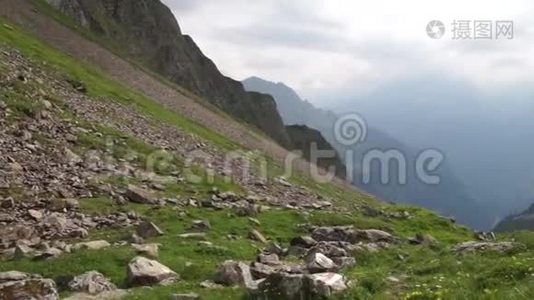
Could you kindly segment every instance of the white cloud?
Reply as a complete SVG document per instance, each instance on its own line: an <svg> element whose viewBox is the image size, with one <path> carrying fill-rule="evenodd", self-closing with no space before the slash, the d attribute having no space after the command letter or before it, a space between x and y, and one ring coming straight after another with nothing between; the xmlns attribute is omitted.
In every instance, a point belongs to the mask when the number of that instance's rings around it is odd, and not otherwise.
<svg viewBox="0 0 534 300"><path fill-rule="evenodd" d="M296 0L292 1L274 0L255 1L239 0L208 0L200 1L164 0L173 10L184 32L191 35L207 55L212 58L224 73L237 79L255 75L286 83L297 88L303 95L313 101L314 95L323 94L325 90L360 89L381 85L386 82L431 72L437 72L456 77L481 87L510 84L534 79L534 24L531 17L534 12L534 3L527 0L494 1L482 0L469 1L455 0L445 2L380 0L370 1L338 0ZM470 41L452 41L451 24L454 19L481 20L514 20L516 38L512 40ZM433 19L442 20L448 28L445 36L440 40L431 40L425 33L426 24Z"/></svg>

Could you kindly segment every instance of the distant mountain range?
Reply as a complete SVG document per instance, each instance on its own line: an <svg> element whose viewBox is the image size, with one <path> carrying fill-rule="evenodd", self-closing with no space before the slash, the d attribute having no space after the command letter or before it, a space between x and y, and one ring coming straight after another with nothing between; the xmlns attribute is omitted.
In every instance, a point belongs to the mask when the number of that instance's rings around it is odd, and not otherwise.
<svg viewBox="0 0 534 300"><path fill-rule="evenodd" d="M459 179L455 176L446 160L442 164L437 172L441 179L440 185L426 185L418 179L413 168L416 158L421 150L407 145L375 128L368 128L367 138L364 142L348 148L336 140L334 132L334 125L338 119L338 115L330 111L317 108L310 103L300 98L294 90L282 83L275 83L256 77L252 77L243 81L246 90L270 94L275 100L282 119L286 125L304 125L318 130L331 145L339 152L341 157L345 160L345 154L349 149L355 153L353 181L354 185L382 199L396 202L414 204L435 210L447 216L454 216L460 222L481 229L491 228L493 224L490 211L471 197ZM389 184L380 183L380 172L379 165L375 164L370 171L371 182L367 183L362 182L363 170L362 162L364 155L374 149L387 150L394 149L398 150L404 154L408 163L407 184L399 184L395 176ZM395 174L396 169L392 167L391 174Z"/></svg>

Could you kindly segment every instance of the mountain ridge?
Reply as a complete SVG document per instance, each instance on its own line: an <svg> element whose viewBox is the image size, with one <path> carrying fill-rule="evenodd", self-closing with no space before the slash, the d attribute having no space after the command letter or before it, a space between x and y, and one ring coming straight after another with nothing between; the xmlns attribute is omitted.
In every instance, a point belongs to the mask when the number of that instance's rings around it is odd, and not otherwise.
<svg viewBox="0 0 534 300"><path fill-rule="evenodd" d="M283 146L288 147L290 143L276 108L276 102L268 95L257 93L247 93L240 82L232 79L222 74L212 60L205 56L190 36L182 34L180 27L170 9L158 0L147 2L125 2L114 0L47 0L51 4L72 17L81 25L104 37L126 45L125 50L125 55L138 62L175 83L206 99L213 104L232 115L259 128Z"/></svg>

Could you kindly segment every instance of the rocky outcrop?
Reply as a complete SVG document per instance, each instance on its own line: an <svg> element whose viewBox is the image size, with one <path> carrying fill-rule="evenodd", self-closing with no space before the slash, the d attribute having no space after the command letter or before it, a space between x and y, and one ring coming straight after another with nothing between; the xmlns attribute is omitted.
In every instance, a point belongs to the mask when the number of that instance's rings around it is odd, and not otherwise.
<svg viewBox="0 0 534 300"><path fill-rule="evenodd" d="M246 92L241 83L223 75L212 61L202 53L191 37L183 34L172 12L160 0L150 1L88 0L46 0L51 4L72 17L80 24L101 36L108 42L117 45L128 45L117 47L128 57L146 66L154 72L202 97L231 115L257 127L284 146L289 146L289 141L273 98L266 94Z"/></svg>
<svg viewBox="0 0 534 300"><path fill-rule="evenodd" d="M42 300L53 300L60 299L54 281L50 279L45 279L36 275L32 275L14 271L8 272L0 273L0 299L21 300L33 299Z"/></svg>
<svg viewBox="0 0 534 300"><path fill-rule="evenodd" d="M95 295L116 290L116 286L112 283L100 273L96 271L91 271L78 276L77 276L68 284L71 291L83 292L88 294Z"/></svg>
<svg viewBox="0 0 534 300"><path fill-rule="evenodd" d="M453 252L461 254L478 252L487 251L496 252L505 254L507 253L511 253L519 251L526 249L526 246L522 244L513 242L483 242L471 241L469 242L462 243L453 247Z"/></svg>

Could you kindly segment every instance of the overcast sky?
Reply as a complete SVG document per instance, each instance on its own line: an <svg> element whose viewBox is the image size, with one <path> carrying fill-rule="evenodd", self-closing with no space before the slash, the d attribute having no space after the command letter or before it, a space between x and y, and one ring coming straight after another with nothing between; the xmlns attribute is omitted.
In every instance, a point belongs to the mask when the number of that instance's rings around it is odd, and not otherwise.
<svg viewBox="0 0 534 300"><path fill-rule="evenodd" d="M273 81L281 81L297 89L300 94L313 102L326 101L320 95L342 93L346 90L369 90L408 78L439 74L485 89L511 85L531 84L534 78L534 2L530 0L491 1L487 0L412 1L382 0L367 1L335 0L163 0L174 12L184 33L191 35L206 55L213 59L223 73L239 80L254 75ZM514 40L452 40L452 24L453 20L514 20ZM438 40L430 39L426 33L426 27L430 20L442 20L446 27L445 36Z"/></svg>

